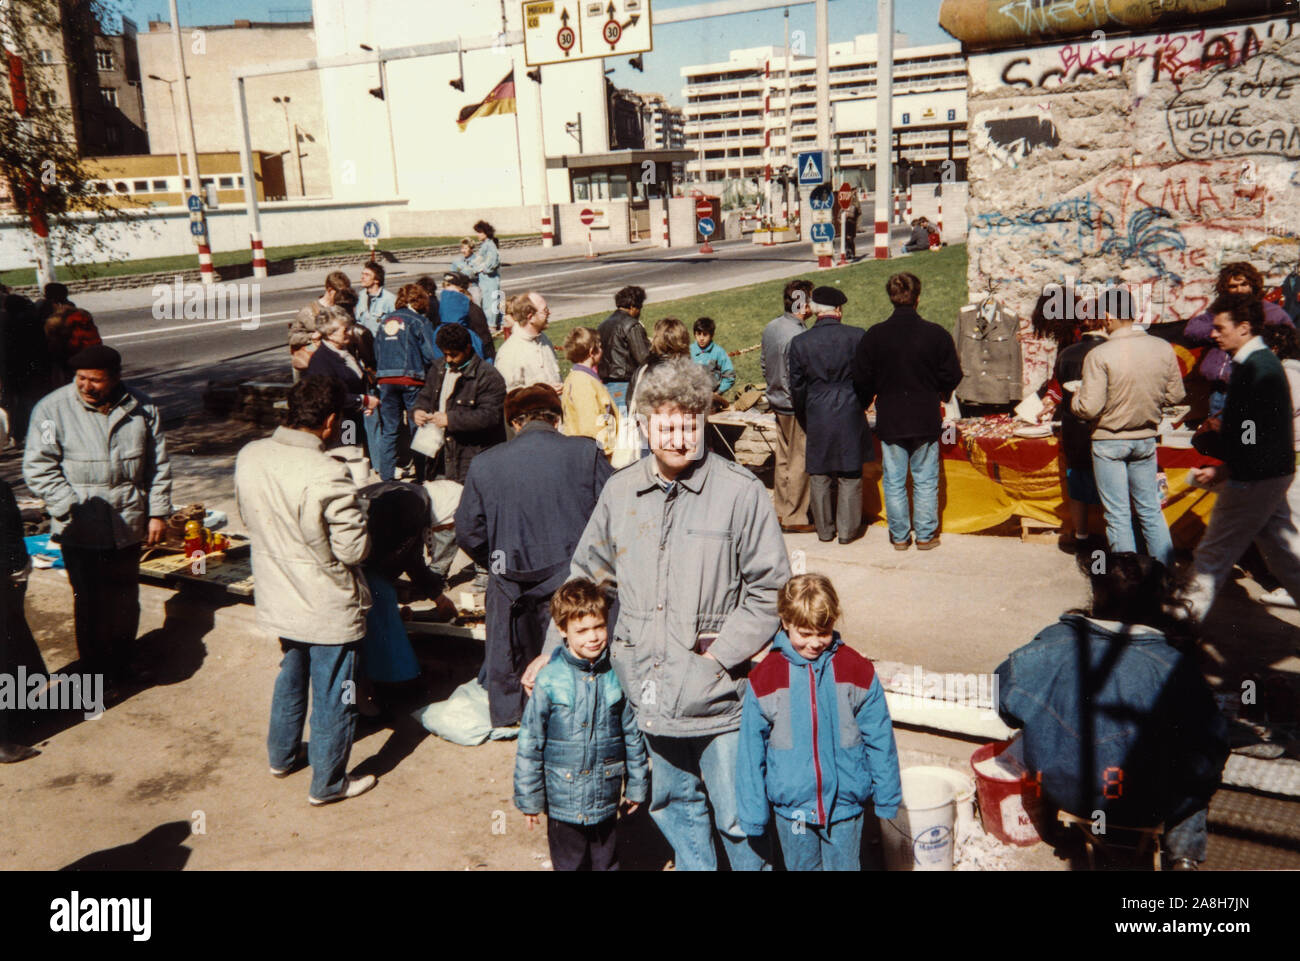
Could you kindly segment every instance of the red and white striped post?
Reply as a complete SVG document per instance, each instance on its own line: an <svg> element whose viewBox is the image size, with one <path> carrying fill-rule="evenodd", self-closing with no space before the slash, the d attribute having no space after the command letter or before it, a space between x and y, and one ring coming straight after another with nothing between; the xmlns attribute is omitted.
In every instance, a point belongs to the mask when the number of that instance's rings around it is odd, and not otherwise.
<svg viewBox="0 0 1300 961"><path fill-rule="evenodd" d="M541 219L542 237L542 246L548 248L554 246L554 237L552 227L551 213L548 207L544 207Z"/></svg>
<svg viewBox="0 0 1300 961"><path fill-rule="evenodd" d="M890 226L887 221L877 219L875 222L875 255L876 259L888 259L890 254L889 250L890 230Z"/></svg>
<svg viewBox="0 0 1300 961"><path fill-rule="evenodd" d="M938 206L936 218L937 224L937 230L942 242L943 227L942 184L936 187L936 193Z"/></svg>
<svg viewBox="0 0 1300 961"><path fill-rule="evenodd" d="M662 229L662 235L661 246L665 248L670 248L669 215L669 199L666 195L663 200Z"/></svg>
<svg viewBox="0 0 1300 961"><path fill-rule="evenodd" d="M205 284L212 284L215 280L210 247L206 244L198 244L198 254L200 267L201 281Z"/></svg>
<svg viewBox="0 0 1300 961"><path fill-rule="evenodd" d="M912 203L912 189L909 183L906 193L906 208L905 223L910 224L913 216Z"/></svg>
<svg viewBox="0 0 1300 961"><path fill-rule="evenodd" d="M252 257L253 277L258 278L264 278L268 276L267 263L262 240L258 234L250 234Z"/></svg>

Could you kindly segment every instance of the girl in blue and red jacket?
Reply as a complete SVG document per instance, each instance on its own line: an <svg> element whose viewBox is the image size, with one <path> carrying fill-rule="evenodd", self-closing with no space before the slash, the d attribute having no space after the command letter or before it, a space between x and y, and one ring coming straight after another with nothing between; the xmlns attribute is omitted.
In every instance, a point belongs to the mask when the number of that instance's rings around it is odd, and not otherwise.
<svg viewBox="0 0 1300 961"><path fill-rule="evenodd" d="M739 821L750 837L765 833L770 807L775 809L777 834L788 870L858 870L865 804L873 800L878 817L894 817L901 799L899 763L884 691L870 661L843 643L833 626L842 611L830 579L816 573L794 576L779 593L778 610L783 628L774 638L772 651L750 674L742 714L737 779Z"/></svg>

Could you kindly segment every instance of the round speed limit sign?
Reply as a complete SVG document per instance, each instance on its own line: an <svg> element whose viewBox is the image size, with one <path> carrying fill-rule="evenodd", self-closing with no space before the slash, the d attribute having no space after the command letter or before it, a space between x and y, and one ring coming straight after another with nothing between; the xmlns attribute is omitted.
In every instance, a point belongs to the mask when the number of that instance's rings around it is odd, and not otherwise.
<svg viewBox="0 0 1300 961"><path fill-rule="evenodd" d="M611 19L604 24L603 31L604 40L612 46L616 45L621 36L622 28L620 24L615 20Z"/></svg>
<svg viewBox="0 0 1300 961"><path fill-rule="evenodd" d="M558 31L556 41L561 50L565 52L566 56L575 44L576 40L575 31L570 27L564 26Z"/></svg>

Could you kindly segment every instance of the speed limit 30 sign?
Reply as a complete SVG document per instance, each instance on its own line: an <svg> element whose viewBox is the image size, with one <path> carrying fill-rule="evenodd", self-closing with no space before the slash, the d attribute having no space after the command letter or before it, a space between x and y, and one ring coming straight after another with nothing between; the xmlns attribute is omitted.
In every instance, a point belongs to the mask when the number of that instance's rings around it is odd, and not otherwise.
<svg viewBox="0 0 1300 961"><path fill-rule="evenodd" d="M526 63L530 66L586 60L616 55L647 52L653 50L651 0L525 0L521 3Z"/></svg>

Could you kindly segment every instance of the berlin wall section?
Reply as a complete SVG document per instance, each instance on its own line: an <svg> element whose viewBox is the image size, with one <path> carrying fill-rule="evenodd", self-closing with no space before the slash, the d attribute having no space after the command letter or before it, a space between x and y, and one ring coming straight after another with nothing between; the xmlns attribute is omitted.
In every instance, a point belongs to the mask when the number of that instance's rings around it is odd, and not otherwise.
<svg viewBox="0 0 1300 961"><path fill-rule="evenodd" d="M1153 323L1187 319L1210 305L1218 265L1237 258L1252 261L1274 285L1298 262L1300 243L1300 24L1277 18L1252 23L1119 37L1100 33L1079 41L970 55L969 293L980 298L993 278L1000 302L1021 315L1023 336L1034 304L1045 284L1116 281L1147 297L1139 307ZM1046 372L1025 373L1028 388Z"/></svg>

